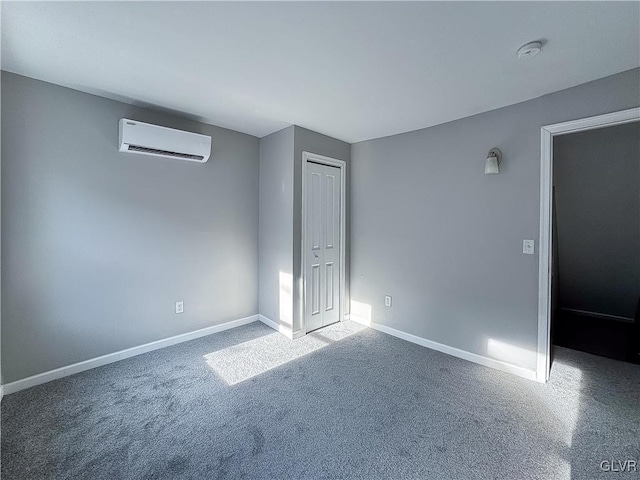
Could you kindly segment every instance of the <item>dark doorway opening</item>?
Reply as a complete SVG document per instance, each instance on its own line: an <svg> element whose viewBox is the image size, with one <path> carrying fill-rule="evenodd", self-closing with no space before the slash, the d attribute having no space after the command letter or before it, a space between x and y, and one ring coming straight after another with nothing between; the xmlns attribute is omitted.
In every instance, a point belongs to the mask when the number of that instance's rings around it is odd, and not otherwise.
<svg viewBox="0 0 640 480"><path fill-rule="evenodd" d="M553 188L553 259L551 336L552 344L624 361L640 363L640 122L625 124L554 137Z"/></svg>

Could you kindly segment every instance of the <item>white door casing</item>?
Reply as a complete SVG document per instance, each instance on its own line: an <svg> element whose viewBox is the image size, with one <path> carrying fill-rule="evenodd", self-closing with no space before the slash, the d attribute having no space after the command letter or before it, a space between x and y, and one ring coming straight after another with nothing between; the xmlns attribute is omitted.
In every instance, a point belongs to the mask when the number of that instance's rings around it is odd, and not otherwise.
<svg viewBox="0 0 640 480"><path fill-rule="evenodd" d="M552 251L553 183L553 138L556 136L640 121L640 107L626 110L541 127L541 163L540 186L540 228L539 251L538 327L538 337L536 379L540 382L545 382L549 379L551 354L550 334L551 320Z"/></svg>

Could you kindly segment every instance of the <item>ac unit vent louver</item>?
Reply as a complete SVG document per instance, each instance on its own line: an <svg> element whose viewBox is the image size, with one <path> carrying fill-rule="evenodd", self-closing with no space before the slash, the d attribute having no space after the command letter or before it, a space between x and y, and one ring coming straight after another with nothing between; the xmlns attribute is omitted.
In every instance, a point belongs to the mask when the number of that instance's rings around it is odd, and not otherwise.
<svg viewBox="0 0 640 480"><path fill-rule="evenodd" d="M204 135L169 128L122 118L119 123L119 151L125 152L204 163L209 159L211 148L211 137Z"/></svg>
<svg viewBox="0 0 640 480"><path fill-rule="evenodd" d="M205 158L201 155L197 155L181 153L155 149L134 145L128 145L127 151L142 152L155 155L177 158L182 158L190 160L202 161Z"/></svg>

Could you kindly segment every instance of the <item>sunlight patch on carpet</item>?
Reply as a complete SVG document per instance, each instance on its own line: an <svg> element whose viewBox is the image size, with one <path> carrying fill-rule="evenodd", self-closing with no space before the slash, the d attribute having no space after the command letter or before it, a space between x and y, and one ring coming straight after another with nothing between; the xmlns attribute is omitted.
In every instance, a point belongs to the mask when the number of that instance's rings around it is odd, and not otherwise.
<svg viewBox="0 0 640 480"><path fill-rule="evenodd" d="M204 359L212 370L229 385L233 385L249 379L304 356L321 349L326 346L362 331L367 327L351 321L344 321L328 326L297 339L292 340L277 332L272 333L246 342L204 355Z"/></svg>

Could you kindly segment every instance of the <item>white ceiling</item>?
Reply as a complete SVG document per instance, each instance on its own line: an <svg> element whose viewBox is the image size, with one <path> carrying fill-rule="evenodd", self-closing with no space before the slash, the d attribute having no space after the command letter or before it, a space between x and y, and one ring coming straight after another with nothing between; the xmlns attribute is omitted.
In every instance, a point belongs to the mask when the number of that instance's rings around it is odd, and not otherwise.
<svg viewBox="0 0 640 480"><path fill-rule="evenodd" d="M511 104L640 66L640 2L409 2L255 3L91 2L2 2L2 69L103 96L183 113L193 118L261 137L293 123L352 143L426 127ZM525 42L544 38L544 51L535 58L519 60L514 52Z"/></svg>

